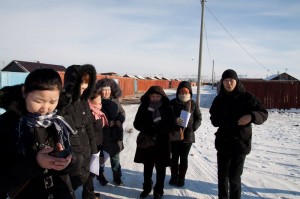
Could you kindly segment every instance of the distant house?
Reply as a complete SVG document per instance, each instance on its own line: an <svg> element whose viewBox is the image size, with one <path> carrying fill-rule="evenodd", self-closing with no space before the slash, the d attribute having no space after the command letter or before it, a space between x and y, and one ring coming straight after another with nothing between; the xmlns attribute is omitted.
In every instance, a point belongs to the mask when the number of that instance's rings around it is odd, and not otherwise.
<svg viewBox="0 0 300 199"><path fill-rule="evenodd" d="M141 80L146 79L144 77L137 75L134 76L138 79L143 79Z"/></svg>
<svg viewBox="0 0 300 199"><path fill-rule="evenodd" d="M136 77L132 75L125 74L124 76L123 74L123 77L132 78L136 79Z"/></svg>
<svg viewBox="0 0 300 199"><path fill-rule="evenodd" d="M171 81L171 79L164 77L160 78L163 80L166 80Z"/></svg>
<svg viewBox="0 0 300 199"><path fill-rule="evenodd" d="M51 68L57 71L62 71L63 73L66 69L64 66L60 65L47 64L38 62L30 62L14 60L11 62L0 71L18 72L31 72L36 69L39 68Z"/></svg>
<svg viewBox="0 0 300 199"><path fill-rule="evenodd" d="M150 80L158 80L155 78L150 76L146 76L148 77L145 77L145 79Z"/></svg>
<svg viewBox="0 0 300 199"><path fill-rule="evenodd" d="M286 80L299 81L299 80L290 75L286 73L282 73L280 74L272 75L266 78L265 80Z"/></svg>

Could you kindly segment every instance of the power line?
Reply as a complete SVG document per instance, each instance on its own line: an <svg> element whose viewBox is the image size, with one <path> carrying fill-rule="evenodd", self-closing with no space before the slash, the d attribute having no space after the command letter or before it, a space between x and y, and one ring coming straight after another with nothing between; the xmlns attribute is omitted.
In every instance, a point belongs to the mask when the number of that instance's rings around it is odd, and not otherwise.
<svg viewBox="0 0 300 199"><path fill-rule="evenodd" d="M206 43L207 47L210 60L212 61L209 47L208 42L206 30L205 23L204 21L204 28Z"/></svg>
<svg viewBox="0 0 300 199"><path fill-rule="evenodd" d="M236 38L235 40L235 38L225 27L218 19L209 8L205 5L206 8L209 12L219 24L228 34L243 50L257 63L262 67L268 72L273 72L271 71L255 58L246 48L241 45L242 44L238 42Z"/></svg>

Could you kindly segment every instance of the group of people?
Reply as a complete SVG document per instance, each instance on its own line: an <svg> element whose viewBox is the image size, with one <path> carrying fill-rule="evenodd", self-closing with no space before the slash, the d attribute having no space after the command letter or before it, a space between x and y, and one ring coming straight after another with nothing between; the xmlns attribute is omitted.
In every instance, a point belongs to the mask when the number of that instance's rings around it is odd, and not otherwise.
<svg viewBox="0 0 300 199"><path fill-rule="evenodd" d="M55 70L43 68L35 70L28 75L23 84L0 88L0 107L7 111L0 116L0 156L5 160L5 164L0 164L0 199L44 198L72 199L76 198L75 191L82 185L82 199L97 199L101 198L100 194L94 192L94 180L95 176L101 185L105 186L108 182L104 174L105 163L110 158L113 180L116 185L123 186L120 158L120 152L124 149L123 138L123 124L125 120L125 112L118 99L123 95L120 86L112 79L107 79L96 80L96 71L93 65L70 65L65 72L63 85L59 75ZM143 190L139 198L146 198L153 189L154 199L161 198L164 194L164 184L166 173L166 168L170 167L171 172L170 185L183 188L188 167L188 156L192 145L195 141L195 132L200 126L202 118L199 106L193 99L192 87L189 82L182 81L177 88L176 97L171 101L160 86L151 86L141 98L141 103L136 114L133 125L139 132L134 162L144 164L144 175ZM241 197L241 176L246 155L250 153L252 133L251 123L261 124L267 120L268 113L256 97L246 92L235 71L228 69L222 75L220 92L214 100L210 110L212 124L219 129L216 133L215 146L217 150L218 176L218 195L220 199L235 199ZM90 165L91 157L99 153L99 176L90 172ZM156 168L156 181L153 187L152 173Z"/></svg>
<svg viewBox="0 0 300 199"><path fill-rule="evenodd" d="M0 199L12 198L16 199L33 198L43 198L76 199L75 190L82 185L82 199L95 199L100 198L100 194L95 194L93 180L96 175L90 172L90 163L92 155L100 154L100 164L98 180L101 184L105 178L103 174L105 162L110 156L114 182L118 185L123 185L119 153L123 150L123 130L122 125L125 120L125 113L117 99L121 95L121 91L114 80L103 79L96 82L96 71L94 65L70 65L65 72L63 85L61 78L57 72L52 69L43 68L34 70L26 78L24 84L3 87L0 91L0 107L7 111L0 116L0 155L5 159L6 163L0 166Z"/></svg>

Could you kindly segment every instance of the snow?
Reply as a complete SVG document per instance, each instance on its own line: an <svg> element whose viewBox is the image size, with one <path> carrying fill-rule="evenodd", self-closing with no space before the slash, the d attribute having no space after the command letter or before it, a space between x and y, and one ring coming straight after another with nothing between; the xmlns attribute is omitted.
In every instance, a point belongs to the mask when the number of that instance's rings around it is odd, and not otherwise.
<svg viewBox="0 0 300 199"><path fill-rule="evenodd" d="M289 199L300 198L300 123L300 112L298 108L291 110L269 110L269 118L263 125L253 125L253 140L251 153L247 156L242 177L242 199L264 198L275 199ZM196 132L196 142L192 147L189 156L189 166L186 177L186 185L182 188L173 187L168 184L170 177L170 170L168 167L165 182L164 195L163 199L168 199L217 198L217 176L216 151L214 147L214 135L216 128L211 125L210 120L209 108L216 94L216 90L212 90L211 87L205 86L201 88L201 96L200 101L203 120L201 126ZM136 138L138 133L133 126L133 121L139 105L123 105L126 113L124 140L125 149L121 153L121 161L124 186L115 186L112 182L112 173L109 160L106 164L106 168L105 173L107 178L111 183L105 186L101 186L96 179L94 181L95 191L101 193L102 199L138 198L142 190L143 178L143 165L135 163L133 161L136 148ZM164 90L172 99L174 96L175 90ZM81 187L76 192L77 197L81 199ZM155 169L152 179L155 184ZM153 198L152 191L147 198ZM194 95L197 88L193 88Z"/></svg>

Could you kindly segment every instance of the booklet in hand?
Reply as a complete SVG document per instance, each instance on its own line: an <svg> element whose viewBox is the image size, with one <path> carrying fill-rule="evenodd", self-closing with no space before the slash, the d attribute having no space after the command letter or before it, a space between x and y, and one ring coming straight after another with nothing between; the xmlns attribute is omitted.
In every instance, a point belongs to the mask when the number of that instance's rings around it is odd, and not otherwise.
<svg viewBox="0 0 300 199"><path fill-rule="evenodd" d="M182 110L180 116L180 117L183 121L183 123L182 127L187 127L189 119L190 119L191 113L184 110Z"/></svg>

